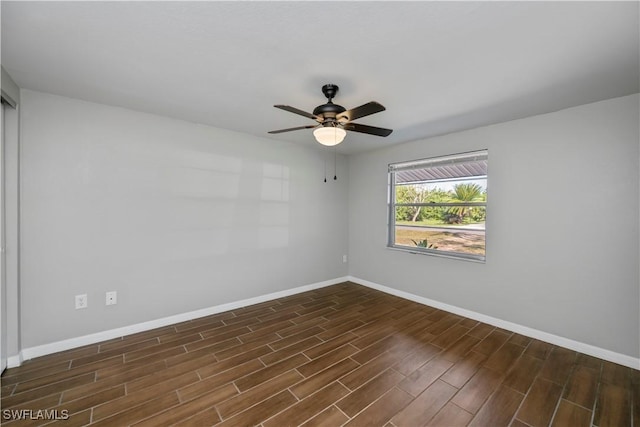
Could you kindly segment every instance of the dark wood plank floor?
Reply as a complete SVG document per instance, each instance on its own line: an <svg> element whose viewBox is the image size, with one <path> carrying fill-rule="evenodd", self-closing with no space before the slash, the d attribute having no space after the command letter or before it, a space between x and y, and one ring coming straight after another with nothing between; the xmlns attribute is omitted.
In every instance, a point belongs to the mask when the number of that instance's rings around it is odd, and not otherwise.
<svg viewBox="0 0 640 427"><path fill-rule="evenodd" d="M640 426L640 375L637 371L354 284L346 283L36 359L6 371L1 380L3 426L44 425L43 419L8 420L13 414L36 418L70 415L68 420L55 422L65 426L162 426L166 425L203 426L410 426Z"/></svg>

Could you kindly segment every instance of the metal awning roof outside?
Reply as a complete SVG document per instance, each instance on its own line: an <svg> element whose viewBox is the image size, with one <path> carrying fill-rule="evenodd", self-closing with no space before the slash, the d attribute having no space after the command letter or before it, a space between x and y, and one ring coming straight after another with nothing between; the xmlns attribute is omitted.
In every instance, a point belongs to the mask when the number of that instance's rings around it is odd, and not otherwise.
<svg viewBox="0 0 640 427"><path fill-rule="evenodd" d="M484 160L475 160L443 165L430 165L420 168L414 168L406 170L401 170L395 171L395 180L396 184L415 182L437 181L473 177L485 177L487 174L487 168L488 162L485 158Z"/></svg>

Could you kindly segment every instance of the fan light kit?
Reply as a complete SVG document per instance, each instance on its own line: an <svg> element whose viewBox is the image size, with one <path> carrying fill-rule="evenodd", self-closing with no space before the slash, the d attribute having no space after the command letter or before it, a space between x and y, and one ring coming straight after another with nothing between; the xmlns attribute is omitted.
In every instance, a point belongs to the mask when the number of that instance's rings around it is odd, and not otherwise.
<svg viewBox="0 0 640 427"><path fill-rule="evenodd" d="M385 107L374 101L362 105L353 109L347 110L343 107L332 102L339 89L337 85L331 84L327 84L322 87L322 92L328 100L328 102L315 108L312 114L287 105L274 105L274 107L315 120L318 124L277 130L268 132L274 134L305 129L315 129L313 132L315 139L321 144L327 146L334 146L339 144L344 140L347 130L362 133L378 136L385 137L392 133L392 129L388 129L353 123L351 121L379 112L384 111Z"/></svg>
<svg viewBox="0 0 640 427"><path fill-rule="evenodd" d="M313 133L316 140L319 143L326 146L334 146L340 144L344 139L346 135L346 131L344 129L333 126L331 127L320 127L314 130Z"/></svg>

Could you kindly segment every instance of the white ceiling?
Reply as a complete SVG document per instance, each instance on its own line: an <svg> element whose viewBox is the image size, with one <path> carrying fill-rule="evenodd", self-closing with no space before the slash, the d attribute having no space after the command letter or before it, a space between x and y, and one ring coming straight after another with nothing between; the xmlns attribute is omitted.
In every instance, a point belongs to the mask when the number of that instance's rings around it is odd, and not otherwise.
<svg viewBox="0 0 640 427"><path fill-rule="evenodd" d="M349 109L374 99L386 106L387 111L359 119L358 123L395 129L388 139L349 132L338 151L346 154L523 117L639 92L639 2L100 2L2 2L2 65L21 87L188 120L259 136L314 146L311 129L269 136L269 130L312 124L312 120L273 108L273 104L287 104L309 112L326 101L320 90L325 82L341 86L335 102Z"/></svg>

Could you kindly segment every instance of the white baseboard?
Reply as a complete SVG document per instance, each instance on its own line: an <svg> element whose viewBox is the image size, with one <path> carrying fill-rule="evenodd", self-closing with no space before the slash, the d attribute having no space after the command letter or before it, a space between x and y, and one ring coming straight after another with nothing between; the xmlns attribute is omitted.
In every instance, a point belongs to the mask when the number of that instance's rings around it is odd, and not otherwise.
<svg viewBox="0 0 640 427"><path fill-rule="evenodd" d="M19 354L11 356L8 357L7 362L7 368L12 368L20 366L23 360L22 353L21 351Z"/></svg>
<svg viewBox="0 0 640 427"><path fill-rule="evenodd" d="M238 301L215 306L132 325L51 343L23 349L18 355L9 357L8 362L8 367L19 367L23 360L27 360L46 355L108 340L128 335L207 316L292 295L348 281L348 277L341 277L268 294Z"/></svg>
<svg viewBox="0 0 640 427"><path fill-rule="evenodd" d="M358 284L409 300L482 322L533 338L632 368L640 370L640 358L636 358L517 324L451 305L402 291L352 276L343 277L298 287L230 303L220 305L114 329L24 349L19 354L8 357L7 368L19 367L23 361L42 356L157 328L268 301L348 281Z"/></svg>
<svg viewBox="0 0 640 427"><path fill-rule="evenodd" d="M488 324L526 336L573 350L592 356L638 370L640 370L640 358L636 358L552 334L486 315L412 294L362 279L356 277L348 276L348 280L355 283L412 301L439 309Z"/></svg>

